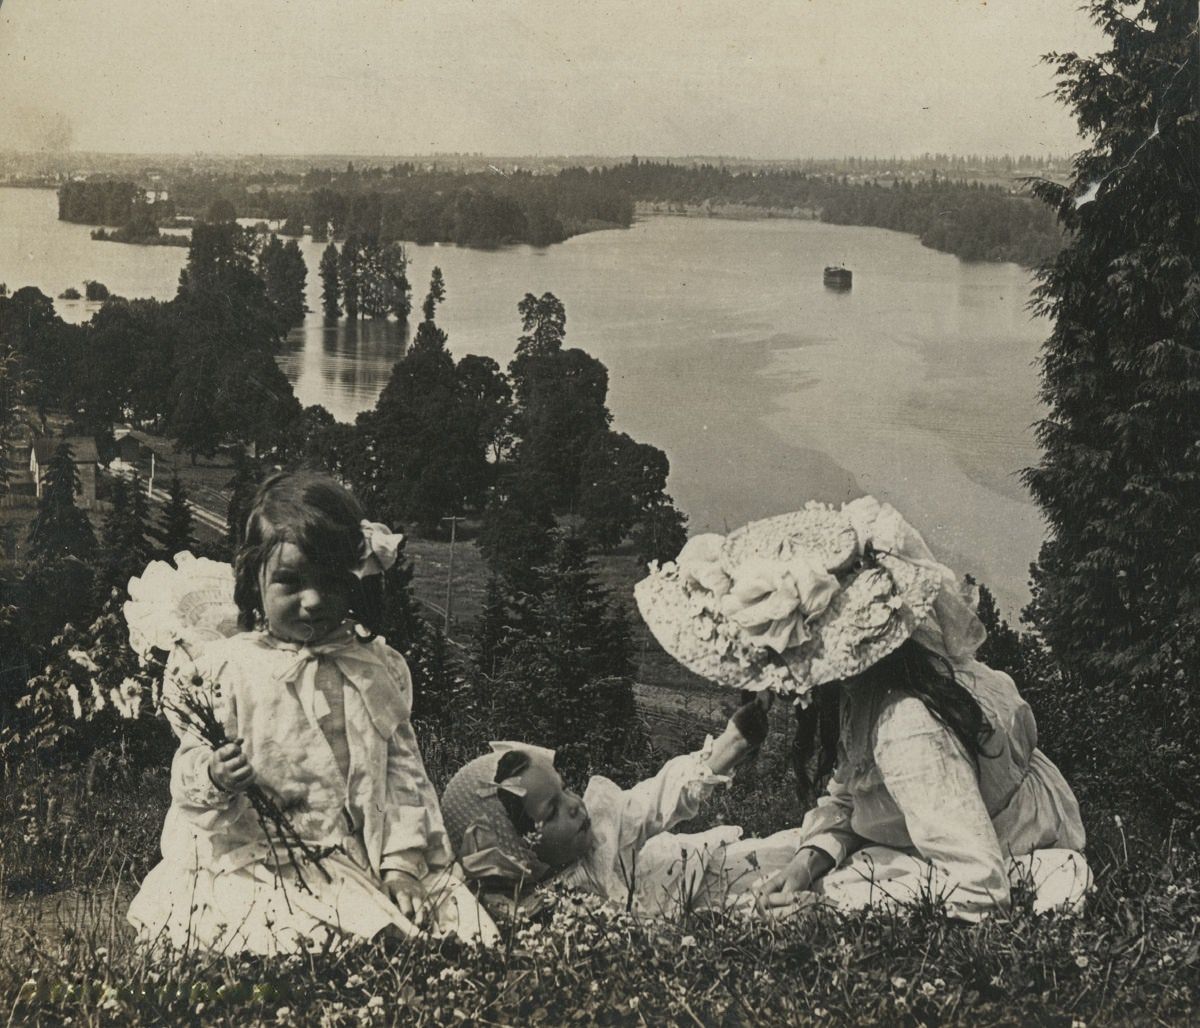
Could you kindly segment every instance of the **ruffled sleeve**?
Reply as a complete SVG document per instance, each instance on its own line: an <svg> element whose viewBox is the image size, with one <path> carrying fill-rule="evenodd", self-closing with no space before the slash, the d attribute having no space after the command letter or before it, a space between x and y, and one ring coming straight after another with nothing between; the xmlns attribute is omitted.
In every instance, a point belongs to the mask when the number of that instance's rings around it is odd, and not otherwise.
<svg viewBox="0 0 1200 1028"><path fill-rule="evenodd" d="M880 719L874 755L885 786L903 816L907 832L918 853L946 878L940 889L949 914L964 920L976 921L992 911L1007 908L1010 898L1009 880L996 833L982 797L974 764L955 735L930 714L924 703L912 696L898 700Z"/></svg>
<svg viewBox="0 0 1200 1028"><path fill-rule="evenodd" d="M387 743L385 795L385 813L380 871L399 870L421 877L432 870L448 866L453 859L436 792L427 774L410 720L406 715L397 726ZM402 656L389 648L385 657L389 670L400 688L405 711L411 710L412 684L410 672Z"/></svg>
<svg viewBox="0 0 1200 1028"><path fill-rule="evenodd" d="M674 758L667 762L656 775L624 791L606 778L597 775L589 783L583 800L592 819L598 843L594 858L602 860L608 867L596 869L600 878L606 871L636 868L637 854L646 840L696 815L704 801L716 787L730 782L729 776L713 774L707 763L712 754L713 740L710 736L701 750Z"/></svg>

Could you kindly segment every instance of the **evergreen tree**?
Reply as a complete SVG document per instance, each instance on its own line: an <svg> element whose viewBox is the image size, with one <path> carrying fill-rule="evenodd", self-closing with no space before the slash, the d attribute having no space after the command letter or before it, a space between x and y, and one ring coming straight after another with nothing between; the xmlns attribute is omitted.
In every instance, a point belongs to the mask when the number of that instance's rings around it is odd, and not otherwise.
<svg viewBox="0 0 1200 1028"><path fill-rule="evenodd" d="M258 272L264 283L267 296L278 310L285 331L302 323L305 312L305 284L307 276L307 269L297 241L293 238L285 244L273 233L262 247L258 256Z"/></svg>
<svg viewBox="0 0 1200 1028"><path fill-rule="evenodd" d="M320 264L320 276L322 283L322 307L325 318L332 320L337 319L341 314L340 260L336 244L331 241L323 252Z"/></svg>
<svg viewBox="0 0 1200 1028"><path fill-rule="evenodd" d="M405 357L397 363L373 410L360 416L358 424L365 434L372 465L366 490L369 501L389 524L414 521L426 531L435 530L441 517L481 503L488 477L485 445L466 411L467 404L454 361L446 346L446 334L431 321L422 322Z"/></svg>
<svg viewBox="0 0 1200 1028"><path fill-rule="evenodd" d="M434 266L431 275L430 289L423 303L422 311L425 320L430 321L434 320L437 306L445 299L446 293L444 279L440 267Z"/></svg>
<svg viewBox="0 0 1200 1028"><path fill-rule="evenodd" d="M977 652L978 659L995 669L1003 671L1013 677L1022 692L1026 689L1025 672L1025 657L1020 634L1002 617L993 595L986 585L980 584L978 590L977 614L987 633L987 637ZM969 575L964 577L968 584L975 584L973 577Z"/></svg>
<svg viewBox="0 0 1200 1028"><path fill-rule="evenodd" d="M628 625L601 585L581 540L568 538L559 542L550 563L542 569L543 591L531 599L529 626L514 630L510 649L501 661L495 683L498 718L507 721L504 727L557 748L561 768L579 775L596 767L607 769L618 765L639 739L632 685Z"/></svg>
<svg viewBox="0 0 1200 1028"><path fill-rule="evenodd" d="M140 476L135 475L129 482L122 478L113 479L110 507L102 526L95 585L98 603L103 604L114 589L124 592L130 578L142 573L153 557L152 549L147 539L147 531L150 527L148 505Z"/></svg>
<svg viewBox="0 0 1200 1028"><path fill-rule="evenodd" d="M488 577L481 613L475 623L472 644L472 660L481 673L488 676L494 676L505 653L508 630L508 613L502 581L499 576L494 573Z"/></svg>
<svg viewBox="0 0 1200 1028"><path fill-rule="evenodd" d="M517 438L516 459L524 477L541 481L555 510L572 510L576 508L580 486L580 470L588 447L595 435L607 429L612 417L606 405L608 370L602 363L580 349L563 350L566 316L562 303L550 292L537 297L527 293L518 306L523 328L509 371L516 402L511 424Z"/></svg>
<svg viewBox="0 0 1200 1028"><path fill-rule="evenodd" d="M227 519L226 540L231 550L235 555L242 542L254 495L264 474L255 460L249 458L241 448L235 451L234 474L226 486L230 493L226 515Z"/></svg>
<svg viewBox="0 0 1200 1028"><path fill-rule="evenodd" d="M1041 358L1042 396L1050 411L1037 430L1043 458L1024 477L1047 519L1050 534L1033 569L1034 598L1028 612L1060 661L1108 688L1113 680L1165 667L1181 649L1190 649L1192 679L1200 664L1193 642L1200 634L1200 381L1200 193L1195 184L1200 135L1195 106L1200 80L1195 6L1171 0L1146 0L1129 10L1108 0L1091 0L1091 14L1113 44L1098 56L1050 55L1060 75L1059 97L1072 106L1090 147L1076 158L1074 182L1065 187L1042 181L1035 191L1056 206L1069 240L1062 252L1039 272L1038 310L1054 322Z"/></svg>
<svg viewBox="0 0 1200 1028"><path fill-rule="evenodd" d="M407 321L412 309L411 288L407 275L409 262L406 250L400 242L393 242L385 246L381 253L381 272L385 280L388 310L401 322Z"/></svg>
<svg viewBox="0 0 1200 1028"><path fill-rule="evenodd" d="M527 599L539 593L543 585L539 571L555 544L555 522L545 491L537 480L517 474L497 485L485 507L477 543L491 574L502 581L506 602L518 618Z"/></svg>
<svg viewBox="0 0 1200 1028"><path fill-rule="evenodd" d="M362 257L360 244L356 236L351 236L345 240L340 252L338 265L342 294L342 304L346 315L351 321L359 317L362 271Z"/></svg>
<svg viewBox="0 0 1200 1028"><path fill-rule="evenodd" d="M70 447L65 441L60 443L47 467L38 509L29 533L29 561L37 563L73 557L83 560L89 559L95 551L95 536L87 515L75 505L75 496L81 487Z"/></svg>
<svg viewBox="0 0 1200 1028"><path fill-rule="evenodd" d="M194 533L194 520L184 485L177 472L172 474L168 492L168 499L162 510L158 524L152 529L152 533L159 545L162 558L170 561L180 551L194 551L196 544Z"/></svg>

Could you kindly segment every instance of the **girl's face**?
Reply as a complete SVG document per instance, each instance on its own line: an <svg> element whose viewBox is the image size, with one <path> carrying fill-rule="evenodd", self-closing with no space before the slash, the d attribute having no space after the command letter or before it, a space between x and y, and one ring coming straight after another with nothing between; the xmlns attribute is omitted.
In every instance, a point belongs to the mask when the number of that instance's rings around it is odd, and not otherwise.
<svg viewBox="0 0 1200 1028"><path fill-rule="evenodd" d="M270 633L282 640L303 643L315 642L337 629L347 619L349 608L349 574L330 569L311 561L294 543L286 542L275 548L265 563L261 580L261 593L264 612Z"/></svg>
<svg viewBox="0 0 1200 1028"><path fill-rule="evenodd" d="M547 763L535 760L519 777L520 783L526 790L524 801L525 812L538 827L541 838L534 848L539 858L552 867L559 868L572 864L584 856L593 846L590 817L580 797L565 789L560 775Z"/></svg>

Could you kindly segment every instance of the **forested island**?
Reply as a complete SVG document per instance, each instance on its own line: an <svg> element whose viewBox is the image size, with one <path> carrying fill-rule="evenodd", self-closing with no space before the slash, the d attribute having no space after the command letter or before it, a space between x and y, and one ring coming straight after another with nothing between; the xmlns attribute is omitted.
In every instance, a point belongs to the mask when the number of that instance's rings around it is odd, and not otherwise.
<svg viewBox="0 0 1200 1028"><path fill-rule="evenodd" d="M566 167L555 171L444 168L409 162L378 166L266 173L177 171L164 183L158 174L149 188L100 176L67 183L60 188L60 220L122 227L95 238L161 244L158 227L175 224L178 216L215 219L215 212L280 223L283 236L311 235L315 241L357 239L376 246L402 241L488 246L516 243L550 245L587 231L631 225L638 202L717 216L729 205L766 216L816 217L828 223L880 227L918 235L923 244L968 260L1013 261L1033 266L1057 252L1063 240L1052 211L1032 197L1023 181L985 164L982 170L947 157L939 163L963 177L954 177L918 162L845 161L838 172L821 166L727 166L723 164L640 160L635 157L624 163ZM1038 163L1027 159L1031 176L1039 171Z"/></svg>

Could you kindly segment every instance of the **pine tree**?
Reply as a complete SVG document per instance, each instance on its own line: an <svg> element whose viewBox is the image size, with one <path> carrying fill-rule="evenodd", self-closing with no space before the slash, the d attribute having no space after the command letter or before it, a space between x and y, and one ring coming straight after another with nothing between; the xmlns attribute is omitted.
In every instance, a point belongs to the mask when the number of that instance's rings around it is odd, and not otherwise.
<svg viewBox="0 0 1200 1028"><path fill-rule="evenodd" d="M445 299L446 293L444 279L440 267L436 266L432 269L430 289L423 303L422 311L425 321L434 321L437 306Z"/></svg>
<svg viewBox="0 0 1200 1028"><path fill-rule="evenodd" d="M1037 430L1043 458L1024 477L1047 519L1050 534L1033 569L1034 598L1028 613L1066 668L1106 682L1156 669L1200 636L1200 344L1200 193L1195 186L1200 134L1195 112L1200 77L1195 6L1171 0L1146 0L1130 12L1109 0L1091 0L1090 11L1113 45L1093 59L1071 54L1050 55L1060 75L1059 98L1072 106L1091 147L1076 158L1074 180L1067 188L1041 181L1035 191L1055 207L1069 237L1065 249L1039 272L1038 310L1054 322L1041 358L1042 396L1050 411Z"/></svg>
<svg viewBox="0 0 1200 1028"><path fill-rule="evenodd" d="M95 586L98 602L104 603L114 589L124 592L130 578L143 572L154 554L146 536L149 525L148 505L140 477L136 475L128 482L120 477L114 480L110 497L110 509L105 518L102 527Z"/></svg>
<svg viewBox="0 0 1200 1028"><path fill-rule="evenodd" d="M508 620L508 613L502 582L498 575L492 574L487 582L482 609L474 627L472 646L472 660L482 674L491 676L495 674L504 654Z"/></svg>
<svg viewBox="0 0 1200 1028"><path fill-rule="evenodd" d="M65 441L60 443L46 469L42 492L36 515L29 532L29 559L33 562L47 562L72 556L86 561L94 554L96 543L94 533L86 513L75 506L75 497L80 485L70 446Z"/></svg>
<svg viewBox="0 0 1200 1028"><path fill-rule="evenodd" d="M226 515L227 519L226 540L232 552L236 553L242 541L254 496L262 477L262 471L256 463L240 449L235 452L234 475L225 486L230 492Z"/></svg>
<svg viewBox="0 0 1200 1028"><path fill-rule="evenodd" d="M579 774L595 767L612 768L639 740L631 677L629 630L624 618L601 585L581 540L566 537L557 544L549 563L541 569L542 592L528 599L528 622L513 628L495 680L497 717L506 721L505 726L556 747L562 769Z"/></svg>
<svg viewBox="0 0 1200 1028"><path fill-rule="evenodd" d="M186 490L178 474L173 472L168 491L168 499L162 510L158 523L152 530L152 535L158 543L163 559L170 560L180 551L191 551L195 549L194 520Z"/></svg>
<svg viewBox="0 0 1200 1028"><path fill-rule="evenodd" d="M381 253L381 271L385 280L387 301L390 312L401 322L407 322L412 308L411 287L407 274L409 260L404 246L399 241L385 245Z"/></svg>
<svg viewBox="0 0 1200 1028"><path fill-rule="evenodd" d="M322 283L322 305L324 316L328 319L337 319L341 314L340 260L336 245L331 241L323 252L320 264L319 272Z"/></svg>

